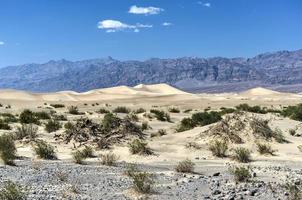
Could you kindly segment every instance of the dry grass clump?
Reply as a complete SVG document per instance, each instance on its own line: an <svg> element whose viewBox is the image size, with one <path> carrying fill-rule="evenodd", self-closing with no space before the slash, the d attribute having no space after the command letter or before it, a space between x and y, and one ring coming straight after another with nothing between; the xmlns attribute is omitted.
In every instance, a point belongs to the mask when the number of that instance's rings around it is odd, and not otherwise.
<svg viewBox="0 0 302 200"><path fill-rule="evenodd" d="M60 129L61 127L62 129L62 126L60 122L59 121L50 119L50 121L49 119L45 125L45 130L49 133L54 132Z"/></svg>
<svg viewBox="0 0 302 200"><path fill-rule="evenodd" d="M229 170L232 175L233 175L236 182L245 182L249 180L252 176L249 168L248 167L240 166L234 166L236 167L231 167Z"/></svg>
<svg viewBox="0 0 302 200"><path fill-rule="evenodd" d="M21 127L17 127L17 129L15 133L15 139L17 140L21 140L25 138L31 141L35 140L37 137L37 135L38 127L32 124L22 124Z"/></svg>
<svg viewBox="0 0 302 200"><path fill-rule="evenodd" d="M187 173L192 173L194 170L194 165L195 165L191 160L187 159L185 160L184 160L178 163L176 167L175 166L175 170L176 172Z"/></svg>
<svg viewBox="0 0 302 200"><path fill-rule="evenodd" d="M7 181L4 186L0 191L0 199L3 200L26 200L27 198L27 196L21 187L15 183L11 181Z"/></svg>
<svg viewBox="0 0 302 200"><path fill-rule="evenodd" d="M153 151L149 148L147 143L142 141L143 140L136 139L132 141L129 145L129 149L132 154L147 155L149 155L153 154Z"/></svg>
<svg viewBox="0 0 302 200"><path fill-rule="evenodd" d="M251 154L250 150L247 149L243 147L236 147L238 148L234 149L233 159L239 162L243 163L247 163L251 161Z"/></svg>
<svg viewBox="0 0 302 200"><path fill-rule="evenodd" d="M85 158L91 158L95 157L93 148L90 146L84 146L86 147L82 150L82 154L83 154Z"/></svg>
<svg viewBox="0 0 302 200"><path fill-rule="evenodd" d="M275 155L273 154L277 151L273 149L272 148L270 144L268 144L262 143L257 143L256 145L257 147L257 151L262 155Z"/></svg>
<svg viewBox="0 0 302 200"><path fill-rule="evenodd" d="M99 157L101 157L101 164L104 165L111 166L115 166L117 161L120 158L117 155L111 152L105 154L103 154Z"/></svg>
<svg viewBox="0 0 302 200"><path fill-rule="evenodd" d="M209 149L212 153L213 155L221 158L226 157L226 153L228 149L228 145L226 141L222 140L214 140L212 141L211 141L209 145Z"/></svg>
<svg viewBox="0 0 302 200"><path fill-rule="evenodd" d="M53 160L57 158L55 152L55 150L53 146L44 141L41 140L37 142L34 148L35 153L39 156L38 157L42 159Z"/></svg>
<svg viewBox="0 0 302 200"><path fill-rule="evenodd" d="M95 157L93 148L89 146L85 146L85 148L80 150L79 149L72 153L73 161L78 164L83 164L83 160L85 160L87 158L91 158Z"/></svg>
<svg viewBox="0 0 302 200"><path fill-rule="evenodd" d="M4 134L0 136L0 158L3 160L4 164L9 165L14 165L14 160L16 157L16 149L14 141L12 136L11 136L7 134Z"/></svg>

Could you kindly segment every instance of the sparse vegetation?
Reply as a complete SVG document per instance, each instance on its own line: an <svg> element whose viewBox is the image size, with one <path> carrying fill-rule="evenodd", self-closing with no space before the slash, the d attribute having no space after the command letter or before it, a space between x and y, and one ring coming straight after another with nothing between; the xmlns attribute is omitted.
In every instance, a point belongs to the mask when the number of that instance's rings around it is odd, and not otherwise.
<svg viewBox="0 0 302 200"><path fill-rule="evenodd" d="M152 176L153 176L152 174L145 172L133 172L130 176L130 178L132 178L134 188L137 192L144 193L150 193L152 189L152 187L154 183Z"/></svg>
<svg viewBox="0 0 302 200"><path fill-rule="evenodd" d="M131 113L127 115L126 118L130 120L130 121L137 122L139 121L139 119L137 115L133 113Z"/></svg>
<svg viewBox="0 0 302 200"><path fill-rule="evenodd" d="M68 121L68 122L64 124L64 128L68 130L70 130L74 128L75 127L73 123Z"/></svg>
<svg viewBox="0 0 302 200"><path fill-rule="evenodd" d="M110 113L110 111L104 108L101 108L96 112L102 114Z"/></svg>
<svg viewBox="0 0 302 200"><path fill-rule="evenodd" d="M111 113L106 113L104 117L101 124L102 124L103 127L108 130L112 128L117 122L120 119L117 116Z"/></svg>
<svg viewBox="0 0 302 200"><path fill-rule="evenodd" d="M61 127L62 129L62 126L60 122L56 120L48 120L46 124L45 125L45 130L49 133L54 132L60 129Z"/></svg>
<svg viewBox="0 0 302 200"><path fill-rule="evenodd" d="M143 108L139 108L133 112L136 114L140 114L145 112L147 111Z"/></svg>
<svg viewBox="0 0 302 200"><path fill-rule="evenodd" d="M198 143L194 142L188 142L185 146L186 148L191 149L198 149L196 150L201 149L201 147Z"/></svg>
<svg viewBox="0 0 302 200"><path fill-rule="evenodd" d="M74 115L81 115L84 113L79 112L78 107L76 106L71 106L69 107L68 108L68 113Z"/></svg>
<svg viewBox="0 0 302 200"><path fill-rule="evenodd" d="M87 158L84 156L82 151L80 150L76 150L76 151L72 153L72 156L75 163L79 164L83 164L83 160Z"/></svg>
<svg viewBox="0 0 302 200"><path fill-rule="evenodd" d="M257 145L257 151L262 155L275 155L273 154L277 151L275 150L273 150L270 144L260 143L255 144Z"/></svg>
<svg viewBox="0 0 302 200"><path fill-rule="evenodd" d="M233 159L239 162L243 163L247 163L251 161L251 154L250 150L247 149L243 147L238 147L234 149Z"/></svg>
<svg viewBox="0 0 302 200"><path fill-rule="evenodd" d="M0 136L0 158L3 160L4 164L9 165L14 165L14 160L16 157L16 148L14 142L13 137L7 134L4 134Z"/></svg>
<svg viewBox="0 0 302 200"><path fill-rule="evenodd" d="M302 104L299 104L295 106L289 106L286 108L282 110L281 115L286 116L284 117L288 117L294 120L301 121L302 121Z"/></svg>
<svg viewBox="0 0 302 200"><path fill-rule="evenodd" d="M105 154L103 154L99 157L101 157L101 164L104 165L111 166L115 166L117 161L119 157L115 154L111 152Z"/></svg>
<svg viewBox="0 0 302 200"><path fill-rule="evenodd" d="M223 158L221 157L226 157L226 153L228 149L228 145L226 141L222 140L214 140L212 141L211 141L209 145L209 149L212 153L215 156L219 157Z"/></svg>
<svg viewBox="0 0 302 200"><path fill-rule="evenodd" d="M234 176L235 181L240 182L245 182L249 180L252 176L249 168L248 167L240 166L234 166L236 167L232 167L229 169L230 173Z"/></svg>
<svg viewBox="0 0 302 200"><path fill-rule="evenodd" d="M284 143L288 141L286 140L284 135L282 131L280 130L282 129L276 128L274 133L274 137L276 141L276 142L280 143Z"/></svg>
<svg viewBox="0 0 302 200"><path fill-rule="evenodd" d="M44 120L51 119L51 118L50 114L44 111L39 111L41 112L34 112L34 115L40 120Z"/></svg>
<svg viewBox="0 0 302 200"><path fill-rule="evenodd" d="M21 187L15 183L11 181L7 181L4 185L4 186L0 191L0 200L26 200L27 198L27 196Z"/></svg>
<svg viewBox="0 0 302 200"><path fill-rule="evenodd" d="M181 124L177 127L176 131L179 132L181 132L189 130L194 128L195 126L195 125L192 119L190 118L183 118L180 123Z"/></svg>
<svg viewBox="0 0 302 200"><path fill-rule="evenodd" d="M3 122L8 123L13 123L18 122L18 119L13 114L9 113L0 113L0 117L2 117Z"/></svg>
<svg viewBox="0 0 302 200"><path fill-rule="evenodd" d="M11 130L11 129L10 125L6 122L4 122L1 118L0 121L0 129L3 130Z"/></svg>
<svg viewBox="0 0 302 200"><path fill-rule="evenodd" d="M63 104L50 104L51 107L56 108L64 108L66 106Z"/></svg>
<svg viewBox="0 0 302 200"><path fill-rule="evenodd" d="M119 106L117 107L112 111L115 113L126 113L127 114L131 112L132 111L128 108L123 106Z"/></svg>
<svg viewBox="0 0 302 200"><path fill-rule="evenodd" d="M147 143L142 141L138 139L136 139L132 141L129 145L129 149L132 154L149 155L153 154L152 150L148 147Z"/></svg>
<svg viewBox="0 0 302 200"><path fill-rule="evenodd" d="M147 130L150 128L147 121L146 121L142 122L142 123L141 127L142 131Z"/></svg>
<svg viewBox="0 0 302 200"><path fill-rule="evenodd" d="M289 195L288 200L301 200L302 198L302 186L294 183L289 182L285 184L285 188L288 192Z"/></svg>
<svg viewBox="0 0 302 200"><path fill-rule="evenodd" d="M236 109L242 111L250 112L255 113L265 114L267 113L266 109L262 108L259 106L250 106L247 104L241 104L237 106L236 105Z"/></svg>
<svg viewBox="0 0 302 200"><path fill-rule="evenodd" d="M194 165L195 165L191 160L187 159L186 160L179 162L175 168L175 169L177 172L186 173L192 173L194 170Z"/></svg>
<svg viewBox="0 0 302 200"><path fill-rule="evenodd" d="M155 109L151 109L150 112L154 114L156 119L160 121L166 121L170 122L171 121L170 116L169 114L163 111Z"/></svg>
<svg viewBox="0 0 302 200"><path fill-rule="evenodd" d="M40 123L39 119L35 113L30 110L27 109L23 111L20 115L19 119L21 123L30 124L30 123L39 125Z"/></svg>
<svg viewBox="0 0 302 200"><path fill-rule="evenodd" d="M41 140L37 142L34 148L35 153L37 154L39 158L44 159L51 160L56 159L56 155L55 152L54 147L46 142Z"/></svg>
<svg viewBox="0 0 302 200"><path fill-rule="evenodd" d="M158 137L168 134L165 132L167 131L163 129L159 129L156 133L152 133L151 136L152 137Z"/></svg>
<svg viewBox="0 0 302 200"><path fill-rule="evenodd" d="M168 112L175 113L180 113L180 109L175 107L172 107L168 109L170 111Z"/></svg>
<svg viewBox="0 0 302 200"><path fill-rule="evenodd" d="M86 158L91 158L96 157L94 155L94 151L92 147L90 146L85 146L85 147L82 151L83 156Z"/></svg>
<svg viewBox="0 0 302 200"><path fill-rule="evenodd" d="M290 135L295 136L296 132L296 130L294 129L290 129L289 132Z"/></svg>
<svg viewBox="0 0 302 200"><path fill-rule="evenodd" d="M17 140L21 140L25 138L29 139L31 141L35 140L37 137L37 135L38 127L32 124L22 124L21 127L17 127L17 129L15 133L15 139Z"/></svg>

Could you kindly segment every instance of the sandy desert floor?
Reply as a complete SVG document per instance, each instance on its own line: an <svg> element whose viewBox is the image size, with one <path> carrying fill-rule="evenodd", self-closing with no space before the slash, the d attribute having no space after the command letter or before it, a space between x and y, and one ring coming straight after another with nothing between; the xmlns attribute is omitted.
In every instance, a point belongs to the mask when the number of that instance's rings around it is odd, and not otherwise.
<svg viewBox="0 0 302 200"><path fill-rule="evenodd" d="M9 90L0 90L0 113L9 113L19 118L22 111L29 109L34 112L44 111L50 113L51 117L62 115L67 119L57 121L63 126L58 130L48 133L45 129L46 120L42 119L37 127L37 137L31 142L26 138L15 141L17 152L16 166L0 164L0 188L4 188L7 181L11 180L22 188L28 199L230 199L294 199L294 194L298 193L297 199L301 198L302 170L302 148L298 148L302 143L302 122L285 117L279 113L269 112L264 114L249 112L230 113L222 116L222 120L203 126L199 125L184 131L177 131L183 118L189 118L195 113L207 111L221 111L221 108L234 108L241 104L257 105L273 110L280 110L288 106L302 103L302 94L281 93L261 88L257 88L241 93L203 94L192 94L184 92L165 84L156 85L139 85L133 88L124 86L97 90L81 93L66 91L56 93L38 94L21 91ZM141 107L142 112L137 112L131 122L138 127L143 123L148 124L148 128L142 131L144 141L152 151L151 155L132 154L129 150L129 144L135 139L127 136L118 142L112 142L109 148L102 149L91 139L80 142L74 139L67 143L63 138L66 133L64 126L67 122L76 124L78 120L89 118L93 123L100 124L106 114L98 111L102 109L112 112L119 106L128 108L130 112L126 113L114 112L119 119L126 119ZM222 126L221 121L228 122L227 129L243 140L239 143L228 141L228 149L225 157L221 158L213 155L209 148L210 143L217 138L213 131ZM131 163L138 167L137 171L152 173L153 184L150 191L144 193L135 188L132 177L125 174ZM253 127L249 125L254 120L266 120L271 131L279 130L283 135L285 142L278 142L274 139L266 140L253 135ZM39 158L34 151L35 141L43 140L54 147L57 159L53 160L47 160ZM88 145L93 148L95 157L85 159L83 164L74 163L73 152ZM251 151L251 160L245 164L233 159L233 151L239 147L243 147ZM251 175L248 181L235 181L234 175L230 170L237 166L243 166L248 169ZM194 171L187 173L174 170L178 163L187 159L194 163ZM109 153L115 154L118 158L115 166L102 165L102 155ZM256 150L259 142L269 144L274 151L274 155L262 155ZM0 130L0 134L14 134L22 124L18 121L9 123L11 130ZM170 120L166 121L158 120L150 110L164 111L170 116ZM239 130L232 129L232 123L240 123L246 127ZM70 114L68 109L72 106L78 107L79 114ZM293 184L293 189L285 188L286 183ZM54 104L65 105L60 108L55 108ZM223 131L222 136L230 137ZM289 133L295 129L295 134ZM170 110L174 107L176 111Z"/></svg>

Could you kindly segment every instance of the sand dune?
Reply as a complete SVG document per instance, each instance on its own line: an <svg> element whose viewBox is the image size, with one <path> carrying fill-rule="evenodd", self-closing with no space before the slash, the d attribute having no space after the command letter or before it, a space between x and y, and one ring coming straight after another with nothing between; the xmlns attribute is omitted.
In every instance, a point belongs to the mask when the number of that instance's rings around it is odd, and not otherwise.
<svg viewBox="0 0 302 200"><path fill-rule="evenodd" d="M282 94L282 93L275 91L260 87L256 87L258 88L254 88L241 93L243 95L257 96L268 95L278 95Z"/></svg>

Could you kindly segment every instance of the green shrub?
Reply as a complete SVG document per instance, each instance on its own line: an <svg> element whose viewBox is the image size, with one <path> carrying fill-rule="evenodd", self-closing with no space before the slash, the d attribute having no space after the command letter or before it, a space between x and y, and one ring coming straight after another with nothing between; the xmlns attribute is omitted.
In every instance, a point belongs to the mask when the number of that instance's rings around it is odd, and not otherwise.
<svg viewBox="0 0 302 200"><path fill-rule="evenodd" d="M61 127L62 129L62 126L60 122L56 120L48 120L45 126L45 130L49 133L54 132L60 129Z"/></svg>
<svg viewBox="0 0 302 200"><path fill-rule="evenodd" d="M151 109L150 112L154 114L156 119L160 121L166 121L170 122L171 121L170 116L169 114L163 111L158 110L154 109Z"/></svg>
<svg viewBox="0 0 302 200"><path fill-rule="evenodd" d="M251 161L251 152L247 149L243 147L239 147L235 149L234 150L233 159L234 159L239 162L243 163L247 163Z"/></svg>
<svg viewBox="0 0 302 200"><path fill-rule="evenodd" d="M140 114L145 112L147 111L143 108L139 108L133 112L136 114Z"/></svg>
<svg viewBox="0 0 302 200"><path fill-rule="evenodd" d="M294 129L290 129L289 132L290 135L295 136L296 132L296 130Z"/></svg>
<svg viewBox="0 0 302 200"><path fill-rule="evenodd" d="M7 122L4 122L1 118L0 120L0 129L3 130L11 130L11 128Z"/></svg>
<svg viewBox="0 0 302 200"><path fill-rule="evenodd" d="M91 158L96 157L94 155L94 151L92 147L90 146L84 146L86 147L82 150L82 154L83 154L85 158Z"/></svg>
<svg viewBox="0 0 302 200"><path fill-rule="evenodd" d="M84 113L80 113L77 106L71 106L69 107L68 108L68 113L74 115L80 115Z"/></svg>
<svg viewBox="0 0 302 200"><path fill-rule="evenodd" d="M152 150L147 146L147 143L142 141L138 139L136 139L132 141L129 145L130 151L132 154L149 155L153 154Z"/></svg>
<svg viewBox="0 0 302 200"><path fill-rule="evenodd" d="M242 111L250 112L255 113L266 114L267 112L267 111L259 106L250 106L247 104L241 104L237 106L236 105L236 109Z"/></svg>
<svg viewBox="0 0 302 200"><path fill-rule="evenodd" d="M43 120L51 119L51 118L50 114L44 111L40 111L42 112L34 112L34 114L38 119Z"/></svg>
<svg viewBox="0 0 302 200"><path fill-rule="evenodd" d="M242 166L236 166L229 169L229 170L232 175L233 175L236 182L244 182L249 180L252 176L249 168Z"/></svg>
<svg viewBox="0 0 302 200"><path fill-rule="evenodd" d="M25 110L20 114L19 119L21 123L30 124L30 123L39 125L40 123L39 119L35 113L30 110L27 109Z"/></svg>
<svg viewBox="0 0 302 200"><path fill-rule="evenodd" d="M110 111L104 108L101 108L96 112L102 114L110 113Z"/></svg>
<svg viewBox="0 0 302 200"><path fill-rule="evenodd" d="M180 112L179 108L173 107L172 107L168 109L170 111L168 112L175 113L180 113Z"/></svg>
<svg viewBox="0 0 302 200"><path fill-rule="evenodd" d="M136 114L132 113L131 113L127 115L126 118L131 121L138 122L139 120L138 116Z"/></svg>
<svg viewBox="0 0 302 200"><path fill-rule="evenodd" d="M56 159L56 153L55 155L54 147L44 141L43 142L42 140L37 142L34 148L35 153L37 154L39 158L43 159L47 159L50 160Z"/></svg>
<svg viewBox="0 0 302 200"><path fill-rule="evenodd" d="M66 106L63 104L50 104L51 107L56 108L64 108Z"/></svg>
<svg viewBox="0 0 302 200"><path fill-rule="evenodd" d="M195 125L192 119L190 118L183 118L180 123L181 124L177 127L176 131L179 132L181 132L189 130L194 128L195 126Z"/></svg>
<svg viewBox="0 0 302 200"><path fill-rule="evenodd" d="M111 113L109 113L105 114L105 115L101 123L101 124L104 128L109 130L118 125L120 119L115 115Z"/></svg>
<svg viewBox="0 0 302 200"><path fill-rule="evenodd" d="M0 116L4 119L2 120L6 123L13 123L18 122L18 120L13 114L9 113L0 113Z"/></svg>
<svg viewBox="0 0 302 200"><path fill-rule="evenodd" d="M116 107L113 111L113 112L118 113L126 113L126 114L130 113L131 110L128 108L123 106L120 106Z"/></svg>
<svg viewBox="0 0 302 200"><path fill-rule="evenodd" d="M14 165L14 160L16 157L16 149L14 141L12 136L11 136L7 134L4 134L0 136L0 158L3 160L4 164L9 165Z"/></svg>
<svg viewBox="0 0 302 200"><path fill-rule="evenodd" d="M280 130L282 129L276 128L274 133L274 137L276 141L276 142L280 143L284 143L288 141L286 140L284 135L282 131Z"/></svg>
<svg viewBox="0 0 302 200"><path fill-rule="evenodd" d="M286 108L282 110L281 115L286 116L284 117L288 117L294 120L301 121L302 121L302 104L299 104L295 106L289 106Z"/></svg>
<svg viewBox="0 0 302 200"><path fill-rule="evenodd" d="M104 165L111 166L115 166L117 161L119 157L113 153L109 152L110 153L102 154L101 157L101 164Z"/></svg>
<svg viewBox="0 0 302 200"><path fill-rule="evenodd" d="M207 125L220 121L222 119L220 114L219 113L219 112L212 111L210 112L204 112L194 113L191 118L195 126L203 126Z"/></svg>
<svg viewBox="0 0 302 200"><path fill-rule="evenodd" d="M141 127L142 131L146 130L150 128L147 121L144 122L143 121Z"/></svg>
<svg viewBox="0 0 302 200"><path fill-rule="evenodd" d="M221 157L226 157L226 153L228 149L228 145L225 141L221 140L213 140L209 145L209 149L212 153L215 156L219 157L223 158Z"/></svg>
<svg viewBox="0 0 302 200"><path fill-rule="evenodd" d="M72 122L68 122L64 124L64 128L68 130L70 130L74 128L75 126Z"/></svg>
<svg viewBox="0 0 302 200"><path fill-rule="evenodd" d="M259 143L255 144L257 145L257 151L262 155L275 155L273 154L277 151L275 150L273 150L270 144Z"/></svg>
<svg viewBox="0 0 302 200"><path fill-rule="evenodd" d="M22 124L21 127L17 127L17 129L15 133L15 139L20 140L25 139L23 138L27 138L31 141L35 140L37 137L37 135L38 127L37 127L32 124Z"/></svg>
<svg viewBox="0 0 302 200"><path fill-rule="evenodd" d="M219 112L221 116L227 114L234 113L236 110L232 108L225 108L223 107L219 109L222 111Z"/></svg>
<svg viewBox="0 0 302 200"><path fill-rule="evenodd" d="M130 176L132 179L134 188L137 192L144 193L150 193L152 189L152 187L154 183L152 176L153 176L152 174L145 172L136 172L134 173Z"/></svg>
<svg viewBox="0 0 302 200"><path fill-rule="evenodd" d="M11 181L7 181L4 186L0 191L0 200L25 200L27 199L26 195L27 196L23 190L20 186Z"/></svg>
<svg viewBox="0 0 302 200"><path fill-rule="evenodd" d="M177 172L186 173L192 173L194 170L194 165L195 165L191 160L187 159L186 160L179 162L175 168L175 169Z"/></svg>

